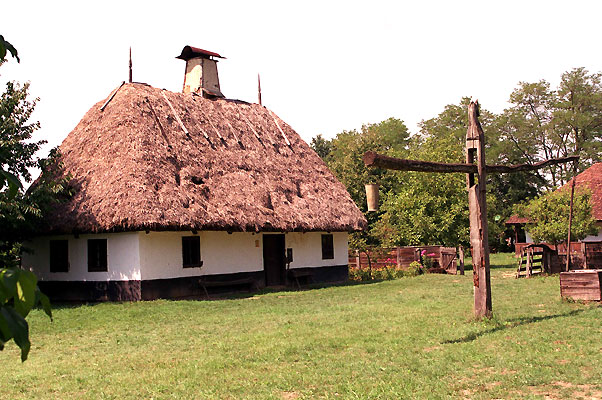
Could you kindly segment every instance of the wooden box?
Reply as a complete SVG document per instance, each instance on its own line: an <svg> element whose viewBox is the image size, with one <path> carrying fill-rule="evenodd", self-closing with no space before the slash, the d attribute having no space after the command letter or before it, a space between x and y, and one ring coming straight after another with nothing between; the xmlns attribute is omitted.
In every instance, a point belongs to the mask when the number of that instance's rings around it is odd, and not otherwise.
<svg viewBox="0 0 602 400"><path fill-rule="evenodd" d="M595 270L577 270L566 272L562 272L560 275L560 282L561 296L575 300L600 301L602 300L602 269L597 269Z"/></svg>

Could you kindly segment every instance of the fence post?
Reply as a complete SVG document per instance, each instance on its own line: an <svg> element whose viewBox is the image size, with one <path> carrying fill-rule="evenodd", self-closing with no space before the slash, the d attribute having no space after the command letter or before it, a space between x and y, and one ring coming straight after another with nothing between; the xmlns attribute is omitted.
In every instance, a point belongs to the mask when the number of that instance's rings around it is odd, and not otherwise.
<svg viewBox="0 0 602 400"><path fill-rule="evenodd" d="M459 261L460 271L460 275L464 275L464 267L465 269L464 262L464 249L462 245L460 245L458 249L460 259Z"/></svg>

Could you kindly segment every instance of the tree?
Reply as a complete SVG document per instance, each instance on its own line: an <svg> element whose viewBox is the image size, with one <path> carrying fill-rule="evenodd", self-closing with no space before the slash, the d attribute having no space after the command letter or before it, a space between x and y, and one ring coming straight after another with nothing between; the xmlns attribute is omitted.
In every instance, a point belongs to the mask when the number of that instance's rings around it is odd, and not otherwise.
<svg viewBox="0 0 602 400"><path fill-rule="evenodd" d="M542 241L556 245L568 239L568 227L570 196L570 190L562 189L547 193L538 198L517 207L519 216L528 218L530 222L525 226L536 242ZM575 240L579 240L597 232L596 220L592 217L591 194L590 190L580 190L576 189L573 204L573 217L571 227L571 237Z"/></svg>
<svg viewBox="0 0 602 400"><path fill-rule="evenodd" d="M591 74L583 68L577 68L563 74L557 93L557 100L553 114L554 133L556 132L559 138L567 138L564 151L571 152L580 156L580 171L585 167L589 166L595 161L600 159L602 155L602 96L601 73Z"/></svg>
<svg viewBox="0 0 602 400"><path fill-rule="evenodd" d="M322 159L326 161L332 149L332 144L329 140L324 138L321 134L319 134L312 139L310 146Z"/></svg>
<svg viewBox="0 0 602 400"><path fill-rule="evenodd" d="M561 81L557 89L552 90L549 83L544 80L534 83L521 82L510 96L511 107L500 116L499 128L509 152L518 155L533 163L545 159L563 157L571 155L580 155L580 161L577 173L588 167L602 156L602 87L600 74L591 74L583 68L577 68L562 74ZM574 171L567 165L557 165L546 168L547 174L539 175L540 183L551 189L564 185L573 175Z"/></svg>
<svg viewBox="0 0 602 400"><path fill-rule="evenodd" d="M353 130L340 133L331 141L331 150L326 162L331 170L346 187L352 198L361 210L367 211L365 188L365 183L380 183L382 192L387 192L391 186L393 174L389 171L377 169L369 170L364 167L362 157L366 151L371 150L394 156L405 154L409 140L409 133L404 123L397 119L391 118L379 123L364 125L360 131Z"/></svg>
<svg viewBox="0 0 602 400"><path fill-rule="evenodd" d="M24 191L21 181L31 182L32 178L28 168L35 167L47 168L60 165L57 161L58 154L53 150L49 159L35 159L34 155L45 141L31 142L31 134L40 127L38 122L28 123L37 100L28 101L28 83L22 86L10 81L0 99L0 225L2 229L0 233L0 350L4 349L5 343L13 339L21 351L22 362L27 359L30 348L28 324L25 318L34 307L41 305L46 314L52 319L49 299L38 289L36 276L31 272L20 268L21 243L33 226L37 224L44 208L59 195L66 192L67 179L55 182L48 176L39 180L38 184L28 192ZM4 63L7 51L19 61L16 49L0 35L0 65Z"/></svg>

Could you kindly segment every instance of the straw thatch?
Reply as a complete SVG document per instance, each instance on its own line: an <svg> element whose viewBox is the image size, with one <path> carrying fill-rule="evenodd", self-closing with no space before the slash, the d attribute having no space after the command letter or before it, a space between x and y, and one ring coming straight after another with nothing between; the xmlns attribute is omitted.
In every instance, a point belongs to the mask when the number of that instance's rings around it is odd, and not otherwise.
<svg viewBox="0 0 602 400"><path fill-rule="evenodd" d="M53 233L130 231L135 230L217 230L240 231L350 231L363 229L367 222L341 183L335 178L321 159L299 136L293 129L264 107L239 101L219 99L211 100L194 95L164 91L142 84L125 84L101 112L104 100L93 106L60 146L65 174L71 173L75 194L67 203L60 204L45 217L48 231Z"/></svg>

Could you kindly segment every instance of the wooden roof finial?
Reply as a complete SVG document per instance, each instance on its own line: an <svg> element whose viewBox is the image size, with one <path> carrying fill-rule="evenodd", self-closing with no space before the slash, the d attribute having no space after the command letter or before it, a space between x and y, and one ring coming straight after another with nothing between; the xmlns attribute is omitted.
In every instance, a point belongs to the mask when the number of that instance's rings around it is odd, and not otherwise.
<svg viewBox="0 0 602 400"><path fill-rule="evenodd" d="M258 101L259 105L262 105L261 88L260 78L260 74L258 72Z"/></svg>
<svg viewBox="0 0 602 400"><path fill-rule="evenodd" d="M132 58L131 47L130 45L129 54L129 83L132 83Z"/></svg>

